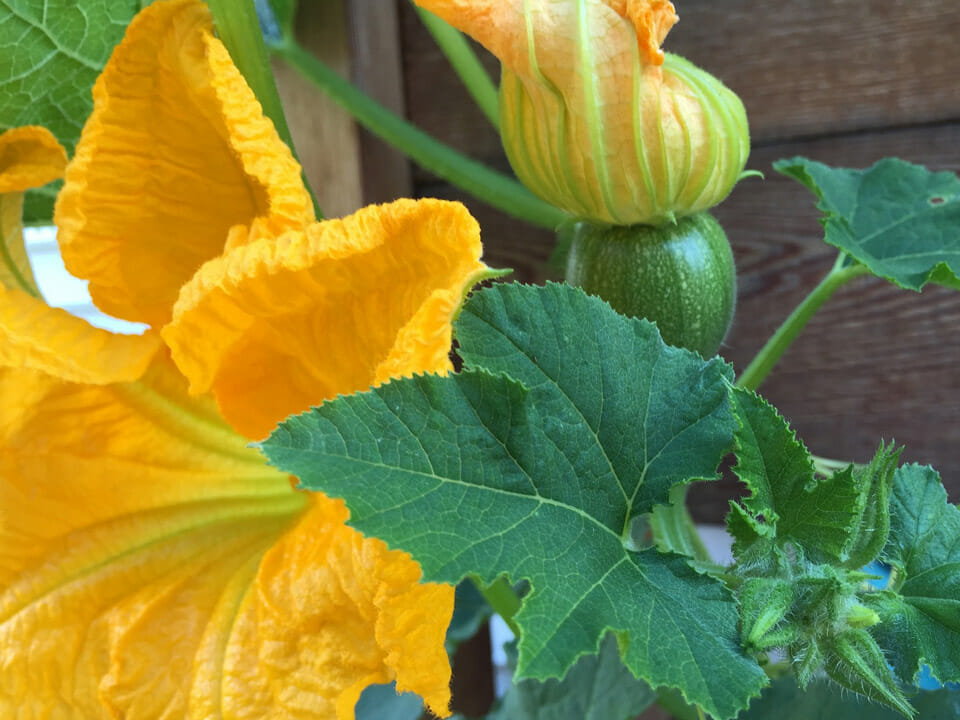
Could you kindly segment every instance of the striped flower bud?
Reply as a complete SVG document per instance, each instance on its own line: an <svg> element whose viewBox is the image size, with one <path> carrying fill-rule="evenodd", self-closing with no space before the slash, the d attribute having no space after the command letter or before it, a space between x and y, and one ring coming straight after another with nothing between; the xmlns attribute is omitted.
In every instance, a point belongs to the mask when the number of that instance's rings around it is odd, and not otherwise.
<svg viewBox="0 0 960 720"><path fill-rule="evenodd" d="M672 2L662 0L416 0L422 6L474 37L501 60L500 120L503 145L517 176L540 197L580 218L619 225L658 224L711 208L725 198L742 174L750 148L746 114L740 99L718 80L681 57L660 51L660 45L677 19Z"/></svg>

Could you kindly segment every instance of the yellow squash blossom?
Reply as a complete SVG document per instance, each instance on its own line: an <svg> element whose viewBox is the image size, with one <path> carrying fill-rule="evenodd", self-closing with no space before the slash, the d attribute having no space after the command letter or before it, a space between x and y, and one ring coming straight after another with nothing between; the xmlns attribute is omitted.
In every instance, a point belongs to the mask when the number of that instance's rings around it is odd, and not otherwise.
<svg viewBox="0 0 960 720"><path fill-rule="evenodd" d="M111 314L150 325L144 336L115 336L43 303L29 273L18 224L22 191L59 176L66 158L48 132L35 127L0 135L0 192L4 221L0 289L0 717L151 720L353 718L355 702L366 685L396 680L398 689L419 693L436 714L447 715L450 669L443 642L453 603L452 587L420 583L421 569L409 556L350 530L343 502L295 490L295 480L267 466L249 441L263 438L280 419L333 397L414 372L447 372L452 317L469 288L489 272L480 260L479 228L462 206L438 201L402 201L361 211L343 220L317 223L295 162L213 33L209 12L196 0L157 1L135 19L94 88L95 107L67 172L55 213L65 264L88 283L97 305Z"/></svg>
<svg viewBox="0 0 960 720"><path fill-rule="evenodd" d="M620 225L656 224L709 209L724 199L743 172L749 150L749 132L743 104L722 82L680 57L659 50L678 15L668 0L415 0L418 4L474 37L501 60L500 127L505 151L518 177L539 196L581 219Z"/></svg>

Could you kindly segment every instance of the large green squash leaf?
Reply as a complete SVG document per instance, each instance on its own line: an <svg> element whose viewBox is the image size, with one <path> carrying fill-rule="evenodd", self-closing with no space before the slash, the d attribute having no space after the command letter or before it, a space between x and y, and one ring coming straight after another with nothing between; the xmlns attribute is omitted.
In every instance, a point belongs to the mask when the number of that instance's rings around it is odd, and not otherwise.
<svg viewBox="0 0 960 720"><path fill-rule="evenodd" d="M695 354L664 345L653 324L617 315L603 302L568 286L499 286L479 292L465 305L456 328L467 368L460 375L416 377L393 382L368 393L338 399L306 414L290 418L261 446L273 464L299 476L304 487L347 499L353 526L411 553L421 564L426 579L454 583L471 574L488 583L505 573L512 581L529 580L531 589L515 619L520 628L518 678L562 678L581 655L596 653L609 630L618 636L627 668L652 685L676 687L716 718L732 718L768 680L739 647L736 604L721 582L692 570L685 558L651 549L636 551L630 540L632 521L667 500L672 485L715 476L718 463L731 446L735 422L729 406L730 367L717 359L706 362Z"/></svg>
<svg viewBox="0 0 960 720"><path fill-rule="evenodd" d="M942 682L960 682L960 509L949 503L938 473L929 467L911 465L900 468L896 473L891 501L891 530L882 558L894 568L894 580L889 591L868 596L868 600L884 621L872 630L882 646L891 651L890 661L903 681L913 684L923 663L930 666L934 676Z"/></svg>
<svg viewBox="0 0 960 720"><path fill-rule="evenodd" d="M957 272L960 267L960 178L949 172L932 173L923 167L897 159L886 159L865 170L835 168L801 157L777 161L774 166L776 170L799 181L819 197L818 207L824 214L825 240L864 265L874 274L902 287L918 291L929 281L960 290Z"/></svg>
<svg viewBox="0 0 960 720"><path fill-rule="evenodd" d="M47 127L67 149L71 157L83 125L92 109L91 88L115 46L122 38L131 18L151 0L0 0L0 99L0 131L24 125L41 125ZM24 218L28 221L49 220L58 185L50 185L27 194Z"/></svg>

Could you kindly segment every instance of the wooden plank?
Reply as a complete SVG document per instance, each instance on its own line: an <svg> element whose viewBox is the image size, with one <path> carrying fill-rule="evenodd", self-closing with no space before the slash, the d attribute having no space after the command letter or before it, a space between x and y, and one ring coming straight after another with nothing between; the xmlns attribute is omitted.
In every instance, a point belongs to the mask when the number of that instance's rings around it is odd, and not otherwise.
<svg viewBox="0 0 960 720"><path fill-rule="evenodd" d="M808 0L760 3L750 0L676 0L681 20L668 37L666 49L686 57L722 79L743 98L756 141L940 121L960 118L960 93L957 88L957 70L960 64L960 5L954 0Z"/></svg>
<svg viewBox="0 0 960 720"><path fill-rule="evenodd" d="M354 211L363 204L363 188L361 180L360 147L356 128L352 118L284 63L275 61L273 65L278 87L301 163L317 197L318 203L328 217L337 217ZM328 0L320 3L304 2L299 5L297 20L297 36L302 44L344 76L350 71L350 53L343 0Z"/></svg>
<svg viewBox="0 0 960 720"><path fill-rule="evenodd" d="M960 54L960 4L953 0L799 0L787 3L758 3L753 0L675 0L681 19L666 41L666 49L685 56L722 79L741 96L747 108L755 141L765 142L794 137L960 119L960 93L957 82ZM470 100L405 1L400 4L409 118L427 131L483 160L500 156L499 141ZM496 74L497 63L485 53L488 66Z"/></svg>
<svg viewBox="0 0 960 720"><path fill-rule="evenodd" d="M350 0L347 5L351 52L352 78L357 86L384 106L402 117L405 113L401 54L397 5L381 0ZM410 162L404 155L362 128L359 131L364 204L381 203L411 195L413 187Z"/></svg>
<svg viewBox="0 0 960 720"><path fill-rule="evenodd" d="M365 204L384 202L412 194L410 165L406 157L356 125L351 116L280 61L273 65L300 160L322 207L328 218L350 214ZM321 3L300 3L297 18L298 40L341 75L347 77L380 103L401 116L404 112L399 37L395 5L381 5L382 0L329 0Z"/></svg>

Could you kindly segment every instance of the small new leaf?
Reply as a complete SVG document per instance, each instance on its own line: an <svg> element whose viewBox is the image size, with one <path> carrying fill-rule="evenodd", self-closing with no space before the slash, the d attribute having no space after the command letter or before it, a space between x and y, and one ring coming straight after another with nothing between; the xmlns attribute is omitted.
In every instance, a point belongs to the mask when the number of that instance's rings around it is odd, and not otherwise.
<svg viewBox="0 0 960 720"><path fill-rule="evenodd" d="M819 197L818 207L824 214L825 240L868 268L874 274L902 287L918 291L929 281L960 290L957 271L960 266L960 180L955 174L947 172L934 173L921 166L911 164L898 159L886 159L865 170L835 168L801 157L777 161L774 166L777 171L801 182Z"/></svg>
<svg viewBox="0 0 960 720"><path fill-rule="evenodd" d="M788 580L777 578L754 577L746 579L738 590L737 596L741 609L741 640L744 646L752 650L761 651L788 645L794 641L797 631L794 624L785 619L792 607L795 595L795 585Z"/></svg>
<svg viewBox="0 0 960 720"><path fill-rule="evenodd" d="M793 542L812 560L840 560L858 523L858 510L863 507L850 467L827 479L817 480L810 454L775 408L751 391L738 388L732 392L732 401L740 426L736 434L736 473L751 493L731 514L728 525L735 539L734 552L743 561L752 536L776 538L777 543ZM765 546L762 555L773 558Z"/></svg>
<svg viewBox="0 0 960 720"><path fill-rule="evenodd" d="M923 664L929 665L935 677L942 682L960 682L960 510L949 503L937 472L929 467L908 464L895 472L891 502L890 535L881 557L894 568L894 584L888 591L864 595L864 600L878 612L883 622L870 630L889 653L889 659L901 679L909 684L914 682Z"/></svg>
<svg viewBox="0 0 960 720"><path fill-rule="evenodd" d="M617 315L606 303L568 286L531 287L500 285L476 293L461 312L456 331L467 368L459 375L415 377L389 383L369 393L336 399L306 414L288 419L262 446L272 463L300 477L303 486L346 499L354 526L414 555L428 580L454 583L471 574L488 583L505 574L512 582L528 579L531 589L514 619L520 628L518 678L562 678L582 654L595 654L609 630L618 636L625 666L652 685L674 687L718 719L734 717L767 682L762 670L740 650L736 603L721 582L691 569L685 558L651 549L635 552L627 548L632 519L667 501L673 485L714 476L720 460L731 447L734 422L727 397L733 374L727 364L664 345L653 324Z"/></svg>

